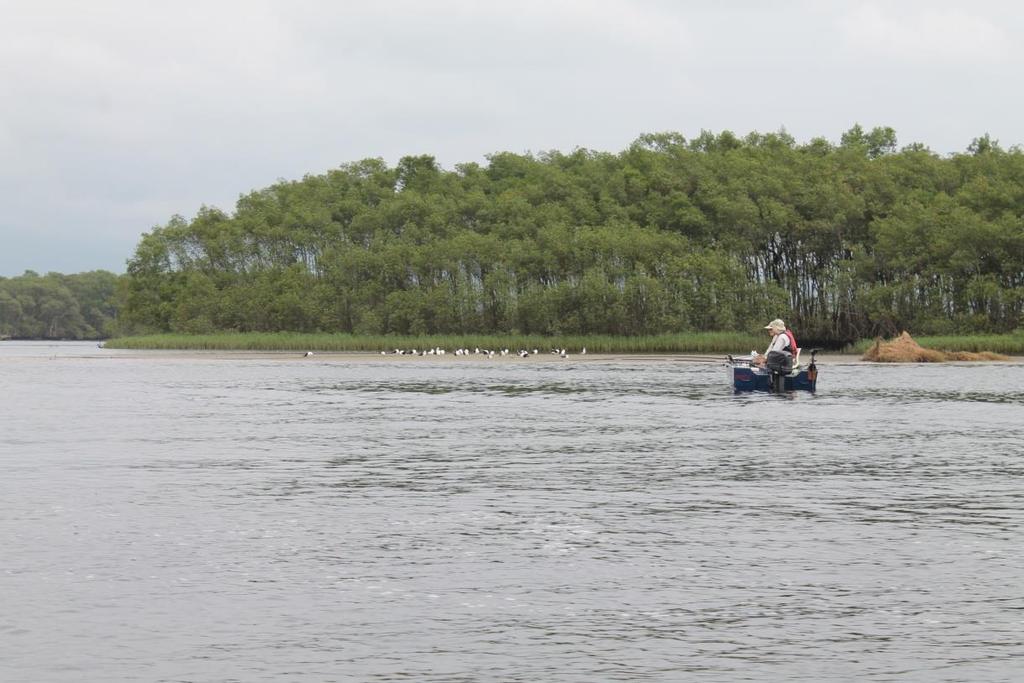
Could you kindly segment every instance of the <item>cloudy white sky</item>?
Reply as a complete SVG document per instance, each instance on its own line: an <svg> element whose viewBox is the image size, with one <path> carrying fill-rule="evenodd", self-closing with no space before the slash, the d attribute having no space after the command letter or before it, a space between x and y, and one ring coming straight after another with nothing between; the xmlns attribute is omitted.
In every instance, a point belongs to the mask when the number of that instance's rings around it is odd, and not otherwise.
<svg viewBox="0 0 1024 683"><path fill-rule="evenodd" d="M1015 2L726 0L721 3L657 0L175 0L0 0L0 277L31 270L71 273L102 268L121 273L141 234L178 213L191 218L203 203L230 211L240 194L366 157L380 157L392 165L405 154L433 154L445 168L495 152L588 149L618 152L643 132L676 131L693 138L701 129L768 132L784 127L801 142L820 135L834 141L854 123L895 127L901 144L920 141L941 154L964 151L973 138L988 132L1005 146L1024 143L1024 40L1024 13Z"/></svg>

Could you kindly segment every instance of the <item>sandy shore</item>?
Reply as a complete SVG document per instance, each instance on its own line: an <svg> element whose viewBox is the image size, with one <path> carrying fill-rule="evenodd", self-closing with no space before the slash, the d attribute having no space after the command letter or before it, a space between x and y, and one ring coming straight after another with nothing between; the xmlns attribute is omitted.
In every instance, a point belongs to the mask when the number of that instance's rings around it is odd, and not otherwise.
<svg viewBox="0 0 1024 683"><path fill-rule="evenodd" d="M55 360L140 361L253 361L319 363L478 364L552 364L561 363L614 364L709 365L723 365L726 361L726 354L672 353L656 354L598 353L570 354L565 359L547 352L522 358L515 355L488 357L481 355L457 356L453 354L420 356L387 354L366 352L314 351L310 357L299 351L199 350L151 350L94 348L85 353L80 349L67 349L51 346L41 353L13 354L0 354L0 363L45 359ZM894 365L891 363L873 363L862 360L858 354L819 353L816 358L818 365ZM938 363L943 365L1012 364L1024 364L1024 356L1014 356L1006 361L963 361ZM808 353L801 358L804 368L811 362Z"/></svg>
<svg viewBox="0 0 1024 683"><path fill-rule="evenodd" d="M111 358L180 359L184 358L225 360L240 359L314 362L325 361L362 363L373 362L420 363L440 362L451 363L557 363L576 362L599 363L653 363L674 364L725 363L727 354L638 354L602 353L570 354L564 359L554 354L542 353L522 358L515 355L487 357L482 355L457 356L453 354L419 356L356 352L316 351L310 357L299 351L195 350L165 350L105 349L99 353L78 357ZM832 364L862 363L859 356L838 354L818 354L816 362ZM804 364L809 363L809 355L802 358Z"/></svg>

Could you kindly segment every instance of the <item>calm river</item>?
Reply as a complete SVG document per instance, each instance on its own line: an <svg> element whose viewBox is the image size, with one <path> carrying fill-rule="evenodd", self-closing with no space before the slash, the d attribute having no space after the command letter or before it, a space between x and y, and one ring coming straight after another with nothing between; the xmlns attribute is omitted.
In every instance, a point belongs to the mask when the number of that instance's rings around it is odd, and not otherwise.
<svg viewBox="0 0 1024 683"><path fill-rule="evenodd" d="M790 681L1008 681L1024 679L1024 364L875 366L851 362L821 364L818 395L733 395L722 366L660 360L411 358L151 353L104 350L93 344L34 344L0 341L0 678L4 683L86 681Z"/></svg>

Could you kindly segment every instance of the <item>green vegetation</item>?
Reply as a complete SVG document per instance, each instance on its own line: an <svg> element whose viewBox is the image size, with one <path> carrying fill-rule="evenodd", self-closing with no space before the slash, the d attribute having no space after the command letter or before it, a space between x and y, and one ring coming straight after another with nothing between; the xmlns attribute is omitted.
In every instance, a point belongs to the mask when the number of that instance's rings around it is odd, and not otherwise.
<svg viewBox="0 0 1024 683"><path fill-rule="evenodd" d="M561 338L596 335L641 339L682 332L755 331L770 318L784 317L805 346L839 347L874 335L1007 333L1024 323L1024 152L1004 149L985 135L964 153L942 158L917 143L898 150L893 129L853 127L836 145L820 138L801 145L784 132L746 135L703 133L691 141L672 133L645 135L619 154L586 151L491 155L486 166L468 162L446 172L430 156L404 157L393 169L380 160L364 160L294 182L282 182L239 198L233 214L205 207L191 220L177 216L143 236L129 264L119 321L121 333L307 332L342 333L364 338L386 335L456 339L485 335Z"/></svg>
<svg viewBox="0 0 1024 683"><path fill-rule="evenodd" d="M1018 331L1012 334L1000 335L940 336L927 337L917 340L923 347L946 351L991 352L1009 355L1024 355L1024 331Z"/></svg>
<svg viewBox="0 0 1024 683"><path fill-rule="evenodd" d="M645 135L619 154L588 151L490 155L487 165L468 163L443 171L430 156L405 157L392 169L380 160L365 160L295 182L282 182L240 198L232 214L205 207L190 221L179 216L143 235L123 277L104 272L0 277L0 338L77 339L159 334L116 342L137 347L359 350L412 347L587 348L597 352L731 352L764 346L763 321L783 316L804 345L864 350L870 338L911 330L925 348L1021 353L1024 318L1024 151L1003 148L986 136L976 139L965 153L941 157L916 144L898 150L892 129L855 127L836 145L820 138L801 145L786 134L703 134L690 141L675 133Z"/></svg>
<svg viewBox="0 0 1024 683"><path fill-rule="evenodd" d="M53 339L98 339L107 337L114 332L116 313L115 301L118 276L104 270L70 275L52 273L42 276L27 270L22 276L0 279L0 338Z"/></svg>
<svg viewBox="0 0 1024 683"><path fill-rule="evenodd" d="M538 350L544 354L555 348L565 348L574 354L584 348L593 353L671 353L675 352L732 353L753 348L760 349L765 346L765 336L739 333L714 333L663 335L645 337L573 336L560 337L473 335L465 336L444 335L407 337L401 336L374 336L338 334L268 333L238 333L201 335L165 334L120 338L107 343L109 348L140 349L248 350L277 351L389 351L442 347L450 353L456 348L483 349Z"/></svg>
<svg viewBox="0 0 1024 683"><path fill-rule="evenodd" d="M913 338L922 348L950 352L991 352L1008 355L1024 355L1024 329L1020 329L1011 333L999 335L927 336ZM851 345L847 351L861 355L865 352L874 344L874 340L863 340Z"/></svg>

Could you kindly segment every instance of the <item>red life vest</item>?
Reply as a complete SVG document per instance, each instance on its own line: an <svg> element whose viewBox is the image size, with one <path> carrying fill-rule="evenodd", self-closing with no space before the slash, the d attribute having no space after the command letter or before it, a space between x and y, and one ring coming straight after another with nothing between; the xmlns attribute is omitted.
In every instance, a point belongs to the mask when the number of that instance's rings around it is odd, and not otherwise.
<svg viewBox="0 0 1024 683"><path fill-rule="evenodd" d="M785 332L784 332L789 340L789 344L785 349L793 355L795 355L797 351L798 346L797 342L793 333L790 329L785 329Z"/></svg>

